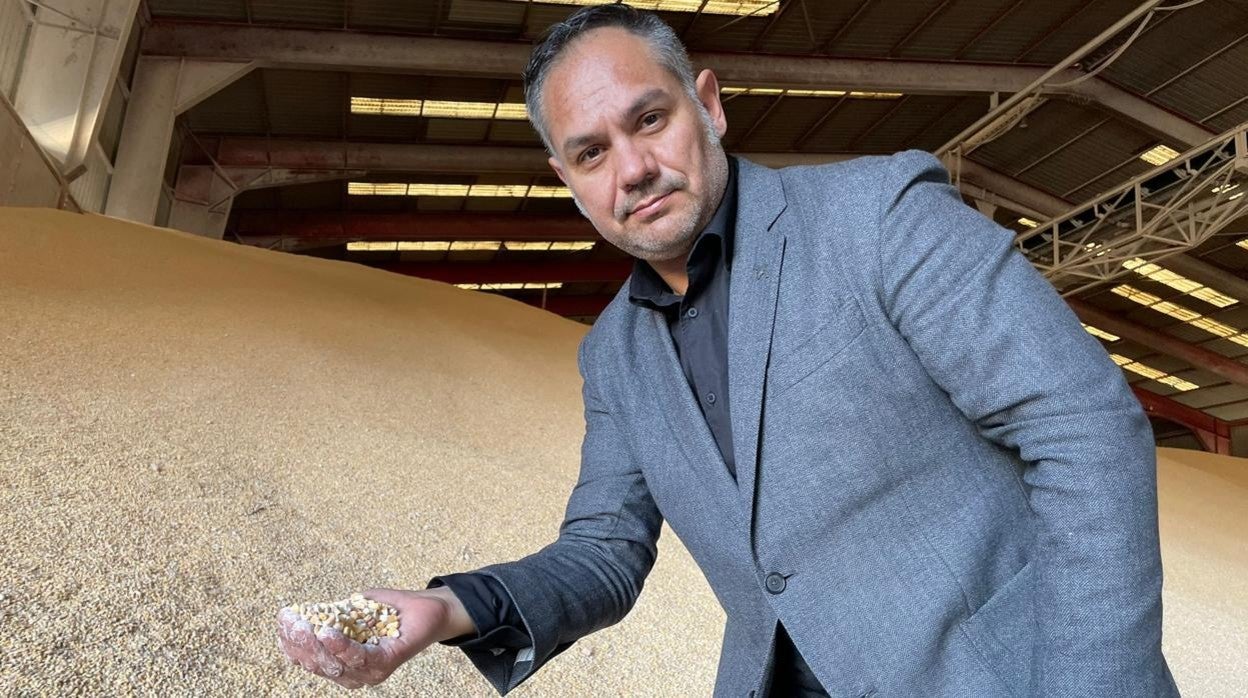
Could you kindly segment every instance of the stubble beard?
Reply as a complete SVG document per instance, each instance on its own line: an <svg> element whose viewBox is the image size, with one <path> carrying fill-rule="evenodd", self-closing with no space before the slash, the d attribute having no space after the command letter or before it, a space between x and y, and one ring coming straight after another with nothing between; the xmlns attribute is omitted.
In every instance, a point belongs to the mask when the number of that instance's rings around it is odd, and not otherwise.
<svg viewBox="0 0 1248 698"><path fill-rule="evenodd" d="M696 238L709 222L714 210L706 210L710 202L696 199L690 208L681 213L671 213L666 217L680 216L679 220L668 220L675 228L674 234L662 235L648 226L641 229L650 235L602 236L629 255L648 262L662 262L684 257L688 254ZM726 184L728 169L726 155L720 146L720 139L703 107L700 114L704 127L700 133L703 155L707 165L705 182L710 190L720 192L720 199ZM688 179L678 174L656 180L628 199L622 207L624 215L616 212L616 221L627 221L628 213L635 205L653 195L685 190L688 186ZM582 214L592 222L581 202L573 195L574 202Z"/></svg>

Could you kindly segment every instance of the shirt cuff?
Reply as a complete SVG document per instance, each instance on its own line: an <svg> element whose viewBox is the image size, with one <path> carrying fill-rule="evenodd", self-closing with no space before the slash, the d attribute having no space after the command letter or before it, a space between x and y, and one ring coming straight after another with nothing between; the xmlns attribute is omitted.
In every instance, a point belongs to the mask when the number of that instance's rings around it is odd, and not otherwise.
<svg viewBox="0 0 1248 698"><path fill-rule="evenodd" d="M476 627L476 632L443 641L438 644L465 649L484 649L488 650L521 649L532 646L532 640L524 629L523 622L510 596L499 582L489 575L473 573L460 573L433 577L425 588L448 587L460 601Z"/></svg>

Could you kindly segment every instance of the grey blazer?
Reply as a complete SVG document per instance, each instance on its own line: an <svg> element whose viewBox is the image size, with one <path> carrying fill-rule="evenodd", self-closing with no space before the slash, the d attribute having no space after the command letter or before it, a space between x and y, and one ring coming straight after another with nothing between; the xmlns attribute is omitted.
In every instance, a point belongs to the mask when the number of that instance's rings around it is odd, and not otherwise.
<svg viewBox="0 0 1248 698"><path fill-rule="evenodd" d="M1012 234L965 205L938 160L926 152L910 151L830 165L772 170L742 160L730 295L729 363L732 429L739 484L731 478L681 371L663 316L628 303L626 284L579 347L586 421L580 474L556 542L521 560L484 567L512 595L534 645L522 651L468 651L469 657L503 695L579 638L621 620L631 609L653 564L662 520L666 520L699 565L727 616L714 696L766 696L779 620L831 696L1177 696L1161 647L1161 583L1154 444L1150 425L1116 365L1047 282L1012 246Z"/></svg>

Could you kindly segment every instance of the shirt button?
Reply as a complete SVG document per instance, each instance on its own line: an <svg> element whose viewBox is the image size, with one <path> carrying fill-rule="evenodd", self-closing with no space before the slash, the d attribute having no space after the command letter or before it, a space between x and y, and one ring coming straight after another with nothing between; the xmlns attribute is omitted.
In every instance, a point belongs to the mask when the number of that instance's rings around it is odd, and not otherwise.
<svg viewBox="0 0 1248 698"><path fill-rule="evenodd" d="M773 572L767 575L765 579L765 586L768 592L772 594L779 594L784 591L786 585L786 581L784 577L778 573Z"/></svg>
<svg viewBox="0 0 1248 698"><path fill-rule="evenodd" d="M692 319L698 317L698 311L696 307L692 307L687 310L686 314L688 318Z"/></svg>
<svg viewBox="0 0 1248 698"><path fill-rule="evenodd" d="M713 404L717 401L717 397L714 392L707 393L706 399L708 403Z"/></svg>

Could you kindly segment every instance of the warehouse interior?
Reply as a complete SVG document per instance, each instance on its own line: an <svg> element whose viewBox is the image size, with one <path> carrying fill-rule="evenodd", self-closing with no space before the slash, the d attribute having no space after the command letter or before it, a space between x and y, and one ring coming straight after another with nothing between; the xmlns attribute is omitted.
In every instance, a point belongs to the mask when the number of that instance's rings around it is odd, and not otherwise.
<svg viewBox="0 0 1248 698"><path fill-rule="evenodd" d="M422 585L430 576L531 553L530 528L553 537L575 470L582 425L575 345L631 273L632 259L603 240L577 209L526 118L520 75L534 40L584 2L571 0L0 0L0 327L9 345L0 359L0 472L20 485L6 494L1 548L17 575L0 586L1 647L15 651L0 679L25 691L195 687L222 695L259 681L312 694L331 690L279 664L268 635L238 641L225 627L307 592L338 599L347 586ZM1241 0L640 0L677 30L697 67L716 71L727 115L726 150L770 167L836 162L918 148L941 156L968 205L1016 233L1016 247L1047 277L1124 373L1156 433L1167 588L1167 652L1184 693L1233 696L1248 693L1248 575L1248 469L1248 96L1248 3ZM628 622L595 635L516 693L538 695L709 695L723 613L670 531L652 587ZM466 658L446 650L381 691L491 695ZM358 482L413 506L390 511L380 538L371 516L319 511L327 491L352 491ZM534 484L533 509L519 513L497 476L516 469ZM659 649L646 639L673 617L700 633ZM46 553L88 538L63 574L45 568ZM89 503L102 491L143 523L114 521ZM155 633L188 603L224 611ZM103 617L114 634L57 615L65 605ZM92 532L138 526L144 540L96 540ZM434 533L464 530L461 511L486 524L470 539ZM157 595L173 590L138 616L113 607ZM653 666L672 681L658 692L636 666ZM700 591L674 608L658 598L693 586ZM415 505L433 488L454 494L441 506ZM60 630L54 642L29 635L41 623ZM215 552L193 561L178 556L190 546Z"/></svg>

